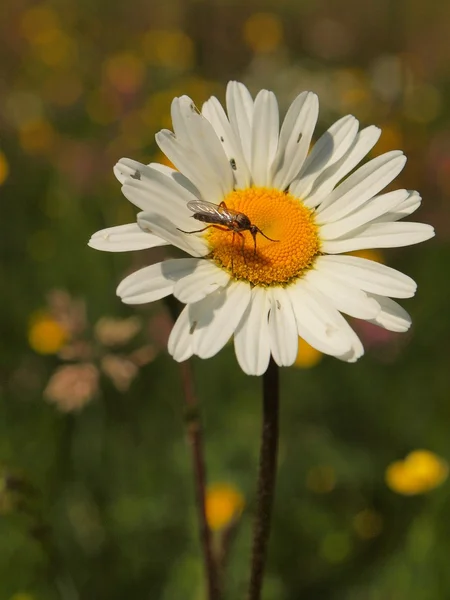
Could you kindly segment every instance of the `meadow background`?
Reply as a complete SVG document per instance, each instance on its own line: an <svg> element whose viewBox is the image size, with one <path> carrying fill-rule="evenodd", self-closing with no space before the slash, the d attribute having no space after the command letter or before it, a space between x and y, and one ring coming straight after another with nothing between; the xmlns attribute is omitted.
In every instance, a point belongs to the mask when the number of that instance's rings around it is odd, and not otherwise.
<svg viewBox="0 0 450 600"><path fill-rule="evenodd" d="M223 100L227 79L243 80L255 94L261 87L274 90L283 112L297 93L308 88L320 94L319 134L343 114L352 113L365 125L375 123L384 129L374 153L403 148L409 161L394 186L420 190L424 202L415 219L434 224L438 237L418 246L370 255L412 276L420 285L415 298L401 303L414 317L409 334L394 334L354 322L368 350L356 365L346 365L302 346L296 366L282 370L281 439L278 483L264 600L441 600L450 597L450 485L445 480L450 451L449 342L450 218L447 206L450 183L450 4L438 0L282 1L179 0L122 2L101 0L8 0L2 4L0 26L1 338L0 387L0 600L121 600L126 597L154 600L204 600L189 452L185 442L180 371L165 350L171 315L163 302L135 308L122 305L114 292L123 275L172 254L170 249L115 255L94 251L85 244L94 230L133 221L134 208L122 197L111 167L123 155L144 162L163 159L154 142L155 131L170 126L169 106L174 95L189 94L199 106L213 93ZM218 539L231 522L236 534L226 576L227 600L245 597L260 426L260 381L240 373L230 345L213 360L192 362L204 425L209 481L216 484L209 517Z"/></svg>

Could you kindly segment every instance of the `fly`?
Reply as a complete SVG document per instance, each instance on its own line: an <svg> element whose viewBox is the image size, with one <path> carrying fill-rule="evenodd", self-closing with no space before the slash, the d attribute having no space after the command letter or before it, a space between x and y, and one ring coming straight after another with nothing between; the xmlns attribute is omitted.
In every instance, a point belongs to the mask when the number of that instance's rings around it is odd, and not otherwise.
<svg viewBox="0 0 450 600"><path fill-rule="evenodd" d="M192 217L200 222L209 223L206 227L198 230L188 231L178 230L188 234L202 232L211 227L215 227L221 230L227 229L233 233L232 243L234 241L234 237L236 233L242 238L242 255L245 261L244 247L245 243L245 238L242 232L249 231L253 237L254 243L254 257L256 254L256 234L259 233L270 241L277 242L280 240L274 240L263 233L256 225L252 224L248 216L241 212L228 208L224 201L217 205L206 201L196 200L192 200L187 203L187 207L194 213Z"/></svg>

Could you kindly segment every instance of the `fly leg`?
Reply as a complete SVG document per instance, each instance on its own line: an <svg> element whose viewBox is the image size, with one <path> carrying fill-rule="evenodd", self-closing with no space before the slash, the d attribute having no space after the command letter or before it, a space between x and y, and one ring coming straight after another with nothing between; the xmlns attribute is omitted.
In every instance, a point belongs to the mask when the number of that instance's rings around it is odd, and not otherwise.
<svg viewBox="0 0 450 600"><path fill-rule="evenodd" d="M224 228L214 224L210 225L209 225L201 229L192 231L184 231L177 227L176 229L184 233L190 234L195 233L202 232L208 229L213 227L220 230L221 231L228 231L228 228Z"/></svg>
<svg viewBox="0 0 450 600"><path fill-rule="evenodd" d="M244 263L247 267L247 263L245 255L245 238L242 232L238 231L232 233L236 233L241 237L242 241L241 248L241 252L244 262Z"/></svg>
<svg viewBox="0 0 450 600"><path fill-rule="evenodd" d="M201 229L192 231L186 231L180 229L179 227L175 228L181 232L188 234L199 233L197 232L202 232L210 228L211 227L213 227L213 225L209 225Z"/></svg>
<svg viewBox="0 0 450 600"><path fill-rule="evenodd" d="M234 245L235 231L233 231L232 242L232 246L231 263L231 271L233 275L234 273Z"/></svg>

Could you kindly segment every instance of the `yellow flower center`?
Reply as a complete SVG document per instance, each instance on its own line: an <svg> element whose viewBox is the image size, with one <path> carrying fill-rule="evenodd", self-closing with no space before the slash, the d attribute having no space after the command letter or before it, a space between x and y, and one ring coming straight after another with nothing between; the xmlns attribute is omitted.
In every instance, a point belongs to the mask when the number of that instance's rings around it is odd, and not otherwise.
<svg viewBox="0 0 450 600"><path fill-rule="evenodd" d="M290 194L275 189L260 187L254 187L233 191L224 198L226 209L239 212L248 217L250 224L255 226L261 231L255 231L254 236L250 230L241 228L242 220L237 221L235 231L228 225L219 225L208 229L205 234L211 249L210 257L221 267L230 272L234 278L247 281L254 285L265 286L286 285L298 278L311 267L320 250L320 245L317 227L314 220L312 211L303 205L301 201Z"/></svg>

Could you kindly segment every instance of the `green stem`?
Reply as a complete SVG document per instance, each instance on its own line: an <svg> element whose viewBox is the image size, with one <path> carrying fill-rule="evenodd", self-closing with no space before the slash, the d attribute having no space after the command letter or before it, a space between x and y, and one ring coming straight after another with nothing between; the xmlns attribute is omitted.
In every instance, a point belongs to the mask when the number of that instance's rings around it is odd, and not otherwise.
<svg viewBox="0 0 450 600"><path fill-rule="evenodd" d="M279 429L279 370L272 358L268 368L263 377L263 419L257 493L257 502L253 538L250 582L248 596L248 600L260 600L262 590L270 528L276 478L276 473Z"/></svg>

